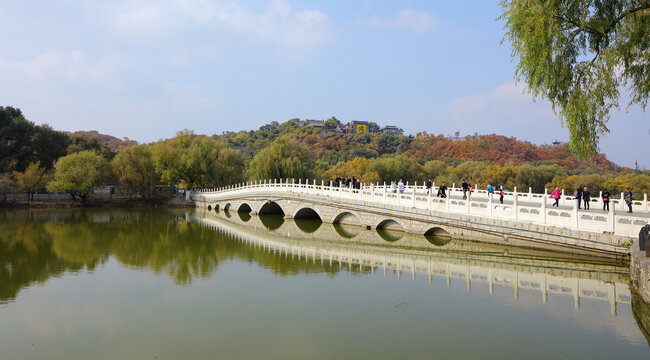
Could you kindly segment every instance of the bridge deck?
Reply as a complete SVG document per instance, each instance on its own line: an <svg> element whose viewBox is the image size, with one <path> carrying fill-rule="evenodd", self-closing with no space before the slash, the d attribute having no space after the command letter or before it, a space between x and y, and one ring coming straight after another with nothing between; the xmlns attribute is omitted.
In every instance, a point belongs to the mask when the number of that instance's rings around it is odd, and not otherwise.
<svg viewBox="0 0 650 360"><path fill-rule="evenodd" d="M634 238L638 237L639 229L650 221L649 204L645 195L643 201L635 201L633 207L635 212L631 214L621 210L625 204L616 200L611 204L609 212L601 210L602 201L596 198L591 201L595 208L588 210L577 210L576 201L571 197L562 197L559 207L550 206L553 202L548 195L543 194L508 192L502 205L496 196L488 196L487 191L479 190L467 199L462 199L462 190L450 188L448 197L444 199L436 197L432 194L437 192L435 186L430 193L422 186L406 186L404 193L395 192L387 185L374 186L376 185L364 186L359 190L348 188L339 188L322 184L283 183L275 181L245 183L235 187L229 187L216 190L204 190L198 191L205 199L233 193L257 193L271 190L320 195L327 197L342 199L361 200L389 208L393 205L409 206L413 208L434 210L458 214L466 214L546 225L597 233L609 233Z"/></svg>

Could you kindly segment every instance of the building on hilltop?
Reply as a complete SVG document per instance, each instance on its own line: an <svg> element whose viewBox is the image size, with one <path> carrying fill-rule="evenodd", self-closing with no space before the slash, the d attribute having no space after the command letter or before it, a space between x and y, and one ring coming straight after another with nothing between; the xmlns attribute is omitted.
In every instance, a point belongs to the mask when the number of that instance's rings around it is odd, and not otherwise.
<svg viewBox="0 0 650 360"><path fill-rule="evenodd" d="M352 120L354 121L349 122L347 128L348 134L369 133L377 133L379 129L376 124L366 121Z"/></svg>
<svg viewBox="0 0 650 360"><path fill-rule="evenodd" d="M325 121L323 120L316 120L304 119L306 120L302 121L299 122L300 126L304 127L305 126L311 126L315 128L321 129L324 127L325 123Z"/></svg>
<svg viewBox="0 0 650 360"><path fill-rule="evenodd" d="M393 134L399 134L403 133L403 129L400 128L396 126L389 125L379 129L379 133L382 134L386 133Z"/></svg>
<svg viewBox="0 0 650 360"><path fill-rule="evenodd" d="M366 121L353 120L346 124L337 125L335 128L325 128L325 120L318 120L306 119L298 121L299 127L311 126L320 130L322 135L329 131L330 131L338 135L357 134L362 133L370 133L375 134L386 133L399 134L404 133L402 129L398 127L390 125L384 127L380 129L375 123Z"/></svg>

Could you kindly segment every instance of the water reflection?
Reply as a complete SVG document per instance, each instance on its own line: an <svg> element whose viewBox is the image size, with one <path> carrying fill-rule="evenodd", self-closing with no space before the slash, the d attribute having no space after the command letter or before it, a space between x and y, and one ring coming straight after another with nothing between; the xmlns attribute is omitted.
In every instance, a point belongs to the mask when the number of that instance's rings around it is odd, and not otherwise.
<svg viewBox="0 0 650 360"><path fill-rule="evenodd" d="M44 211L3 211L0 215L0 302L12 301L23 288L66 272L74 272L84 269L91 271L104 263L112 256L122 264L167 275L180 285L191 284L193 277L209 277L224 260L235 258L253 262L280 275L290 275L302 273L322 273L334 275L342 271L369 273L380 271L400 277L407 273L410 277L425 276L431 281L436 277L443 278L449 285L454 279L463 281L469 290L474 283L487 284L490 294L496 286L510 287L515 299L523 289L533 291L547 303L549 293L572 297L576 309L584 299L594 299L610 305L610 311L615 315L617 303L630 303L632 297L628 288L627 265L606 260L458 241L439 235L415 236L389 230L371 231L348 225L329 225L310 219L283 220L282 215L254 216L211 211L88 211L74 210L53 212ZM647 312L639 311L640 318L647 318Z"/></svg>
<svg viewBox="0 0 650 360"><path fill-rule="evenodd" d="M579 308L582 299L594 299L610 303L610 313L616 314L617 303L630 303L631 295L628 287L627 264L601 259L454 240L442 233L432 233L425 236L412 235L385 228L374 231L364 230L360 227L339 225L321 225L319 220L312 229L304 230L309 221L300 219L279 222L278 218L255 216L245 224L211 213L200 212L192 219L251 247L262 250L277 258L326 265L335 265L353 272L373 272L379 268L385 273L395 273L398 277L407 272L413 279L419 274L427 276L431 282L434 277L443 277L449 285L452 279L462 279L470 290L473 282L488 284L490 294L496 286L506 286L511 288L516 299L522 289L538 292L545 304L550 293L574 297L574 307ZM268 225L271 220L278 221L272 228Z"/></svg>

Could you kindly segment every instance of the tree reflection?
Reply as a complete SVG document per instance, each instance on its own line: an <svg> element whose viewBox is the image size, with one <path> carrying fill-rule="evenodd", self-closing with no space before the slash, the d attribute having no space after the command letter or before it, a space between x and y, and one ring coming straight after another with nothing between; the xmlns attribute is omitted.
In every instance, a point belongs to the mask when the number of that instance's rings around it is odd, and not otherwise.
<svg viewBox="0 0 650 360"><path fill-rule="evenodd" d="M336 273L339 269L327 264L323 265L281 254L275 254L234 240L230 235L204 227L197 223L187 221L181 212L175 211L136 211L132 210L88 211L71 210L67 211L9 211L0 213L0 302L12 301L21 289L66 272L75 272L83 269L92 271L104 263L112 256L121 263L134 268L149 269L158 274L166 274L178 285L191 285L193 278L208 278L217 268L220 261L235 258L255 262L279 275L289 275L304 272L317 272Z"/></svg>

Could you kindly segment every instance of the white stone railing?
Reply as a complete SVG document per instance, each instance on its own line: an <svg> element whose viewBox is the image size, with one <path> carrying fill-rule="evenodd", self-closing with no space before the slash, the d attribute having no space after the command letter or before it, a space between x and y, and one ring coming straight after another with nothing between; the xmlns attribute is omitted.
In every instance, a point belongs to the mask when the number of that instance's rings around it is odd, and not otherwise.
<svg viewBox="0 0 650 360"><path fill-rule="evenodd" d="M498 194L489 195L486 190L473 191L466 199L462 199L462 189L453 186L448 189L446 198L435 197L438 187L434 186L429 193L424 186L414 185L405 185L403 193L389 185L362 184L360 190L349 187L334 187L331 183L302 181L302 179L288 181L269 179L238 184L221 188L194 190L199 198L209 201L218 199L219 195L240 195L273 191L309 194L341 199L364 201L387 207L392 205L470 215L544 225L598 233L608 233L637 238L640 228L650 220L647 197L644 193L644 201L633 201L633 214L627 213L627 206L624 201L612 200L609 212L602 211L602 200L595 198L589 203L594 205L591 210L578 210L577 203L572 196L562 196L559 207L551 207L554 201L548 194L522 193L516 191L504 192L505 198L504 204L500 204Z"/></svg>

